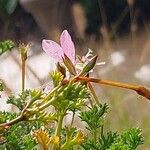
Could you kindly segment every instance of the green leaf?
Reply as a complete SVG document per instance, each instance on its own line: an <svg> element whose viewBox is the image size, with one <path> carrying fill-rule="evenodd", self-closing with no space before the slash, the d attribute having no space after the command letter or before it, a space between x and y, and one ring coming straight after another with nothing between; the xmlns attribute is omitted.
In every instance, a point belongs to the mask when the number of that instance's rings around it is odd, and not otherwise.
<svg viewBox="0 0 150 150"><path fill-rule="evenodd" d="M14 43L10 40L5 40L7 41L0 42L0 55L1 55L7 51L12 49L14 47Z"/></svg>
<svg viewBox="0 0 150 150"><path fill-rule="evenodd" d="M63 80L63 76L61 72L57 71L54 71L49 74L49 75L53 82L54 87L58 86L62 81Z"/></svg>
<svg viewBox="0 0 150 150"><path fill-rule="evenodd" d="M54 98L54 100L52 104L55 108L57 110L60 112L61 110L61 112L69 110L70 111L74 110L78 109L77 110L81 109L81 108L84 104L85 99L89 98L89 94L87 89L86 86L79 83L75 83L69 82L69 83L63 86L56 91L53 98Z"/></svg>
<svg viewBox="0 0 150 150"><path fill-rule="evenodd" d="M124 144L120 141L117 142L112 144L109 149L105 149L108 150L133 150L131 149L130 149L128 145Z"/></svg>
<svg viewBox="0 0 150 150"><path fill-rule="evenodd" d="M0 150L29 150L33 149L36 145L36 143L32 136L31 137L31 132L33 129L35 130L39 128L44 125L44 123L39 121L34 121L30 122L22 122L15 124L8 129L2 132L0 132L0 136L3 135L1 136L5 137L6 142L3 144L1 145L0 143ZM0 122L2 121L4 122L9 121L17 117L18 115L17 113L9 112L0 112ZM49 127L48 126L49 131L49 133L52 129ZM2 118L4 119L1 119Z"/></svg>
<svg viewBox="0 0 150 150"><path fill-rule="evenodd" d="M8 15L12 14L15 10L17 6L18 2L18 0L0 0L0 12L6 15Z"/></svg>
<svg viewBox="0 0 150 150"><path fill-rule="evenodd" d="M8 14L12 14L15 10L17 6L18 2L18 0L8 0L6 7L6 10Z"/></svg>
<svg viewBox="0 0 150 150"><path fill-rule="evenodd" d="M138 128L129 128L131 129L127 129L124 133L119 136L118 137L110 147L108 150L136 150L139 145L143 144L143 138L141 132L142 131Z"/></svg>
<svg viewBox="0 0 150 150"><path fill-rule="evenodd" d="M19 93L18 97L13 96L15 95L9 96L9 97L7 101L8 104L12 104L19 108L21 111L24 107L26 102L27 102L27 98L29 95L29 90L25 90L27 91L23 91L20 95Z"/></svg>
<svg viewBox="0 0 150 150"><path fill-rule="evenodd" d="M118 135L115 131L114 133L110 131L106 133L108 134L104 135L102 132L101 135L101 136L98 140L98 144L97 145L100 149L101 150L105 150L109 148L114 142L118 136Z"/></svg>
<svg viewBox="0 0 150 150"><path fill-rule="evenodd" d="M0 91L3 91L4 89L4 85L2 81L0 81Z"/></svg>
<svg viewBox="0 0 150 150"><path fill-rule="evenodd" d="M32 89L34 90L30 90L29 92L32 99L32 101L34 101L40 99L41 99L41 98L43 94L41 90L37 89Z"/></svg>
<svg viewBox="0 0 150 150"><path fill-rule="evenodd" d="M119 135L115 132L110 131L105 134L103 133L98 133L97 131L98 140L96 141L90 137L89 137L85 143L83 145L82 143L82 147L86 150L88 149L93 150L105 150L109 148L110 148L110 147L114 142L118 136Z"/></svg>
<svg viewBox="0 0 150 150"><path fill-rule="evenodd" d="M126 131L121 135L121 140L122 138L123 143L127 144L130 148L131 150L135 150L139 145L143 144L143 140L144 142L142 134L141 129L137 128L132 128L130 129L129 129Z"/></svg>
<svg viewBox="0 0 150 150"><path fill-rule="evenodd" d="M106 104L97 106L96 105L91 108L90 109L90 110L83 112L80 113L80 116L81 120L86 122L88 126L86 128L91 131L95 130L102 126L103 122L103 118L105 113L107 112L108 106L109 105Z"/></svg>

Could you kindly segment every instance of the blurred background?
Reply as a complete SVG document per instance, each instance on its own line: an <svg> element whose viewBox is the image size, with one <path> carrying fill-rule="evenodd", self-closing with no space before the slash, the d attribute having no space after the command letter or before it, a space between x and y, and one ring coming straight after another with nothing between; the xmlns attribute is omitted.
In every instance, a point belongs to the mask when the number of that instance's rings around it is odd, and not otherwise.
<svg viewBox="0 0 150 150"><path fill-rule="evenodd" d="M42 87L49 82L47 75L49 71L53 70L56 67L52 60L42 51L41 42L44 38L53 40L59 42L59 36L64 29L67 29L71 35L75 44L77 53L83 55L88 51L88 48L92 49L94 53L99 55L99 61L105 61L106 64L95 68L95 72L90 75L95 77L100 78L126 82L148 86L150 85L150 0L54 0L0 0L0 41L9 39L14 41L16 45L21 41L26 43L30 43L30 50L27 63L26 86L28 88ZM150 150L150 114L149 116L150 103L145 99L136 95L134 92L105 86L95 86L97 90L97 93L103 103L106 102L111 106L107 118L107 129L119 130L120 131L129 127L140 127L143 131L145 140L145 144L141 148L141 150ZM20 57L17 50L15 48L10 52L8 52L0 56L0 78L5 84L7 91L1 95L1 102L0 109L14 110L11 106L5 105L5 97L10 94L19 92L21 79L20 64Z"/></svg>

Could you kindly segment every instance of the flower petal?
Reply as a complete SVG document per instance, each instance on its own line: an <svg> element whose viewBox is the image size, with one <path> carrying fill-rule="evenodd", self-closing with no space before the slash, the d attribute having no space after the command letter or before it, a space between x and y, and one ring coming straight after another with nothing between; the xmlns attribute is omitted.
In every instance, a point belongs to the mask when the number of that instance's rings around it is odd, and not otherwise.
<svg viewBox="0 0 150 150"><path fill-rule="evenodd" d="M45 40L45 38L42 42L42 47L45 52L51 57L58 61L62 61L62 57L64 57L64 55L63 50L60 45L55 42L51 40Z"/></svg>
<svg viewBox="0 0 150 150"><path fill-rule="evenodd" d="M67 30L64 30L61 35L60 40L61 46L64 52L67 56L72 62L74 65L75 63L75 47L70 35Z"/></svg>

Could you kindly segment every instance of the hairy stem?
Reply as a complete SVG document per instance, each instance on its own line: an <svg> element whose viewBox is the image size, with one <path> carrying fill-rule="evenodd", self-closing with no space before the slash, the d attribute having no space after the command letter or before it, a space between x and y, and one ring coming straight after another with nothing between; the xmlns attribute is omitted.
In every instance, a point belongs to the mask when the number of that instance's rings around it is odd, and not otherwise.
<svg viewBox="0 0 150 150"><path fill-rule="evenodd" d="M21 67L22 71L21 69L22 73L22 93L24 91L25 87L25 70L26 72L25 68L26 70L25 65L26 67L27 54L29 47L29 45L28 44L20 43L19 46L19 48L21 56Z"/></svg>
<svg viewBox="0 0 150 150"><path fill-rule="evenodd" d="M55 131L55 135L57 138L58 136L61 142L61 134L62 126L64 115L63 116L62 114L58 116L58 121L57 126ZM57 146L56 143L53 147L53 150L56 150ZM60 142L58 143L60 144ZM60 145L58 146L60 147Z"/></svg>
<svg viewBox="0 0 150 150"><path fill-rule="evenodd" d="M135 91L140 95L150 100L150 90L149 90L142 86L130 84L129 83L117 82L115 81L105 80L93 78L83 77L79 76L75 78L78 82L78 80L89 82L92 82L100 84L108 85L122 88L133 90Z"/></svg>
<svg viewBox="0 0 150 150"><path fill-rule="evenodd" d="M55 136L56 136L60 137L62 128L62 124L64 116L65 115L59 115L58 120L57 129L56 127Z"/></svg>
<svg viewBox="0 0 150 150"><path fill-rule="evenodd" d="M22 93L24 91L25 87L25 61L22 57Z"/></svg>
<svg viewBox="0 0 150 150"><path fill-rule="evenodd" d="M16 118L12 120L7 123L4 123L0 124L0 128L6 128L12 125L24 120L23 116L21 115Z"/></svg>
<svg viewBox="0 0 150 150"><path fill-rule="evenodd" d="M94 142L96 145L97 137L97 130L94 130L93 132L93 136Z"/></svg>
<svg viewBox="0 0 150 150"><path fill-rule="evenodd" d="M90 91L90 92L96 103L97 104L99 105L100 103L98 98L91 84L92 83L88 83L87 85Z"/></svg>

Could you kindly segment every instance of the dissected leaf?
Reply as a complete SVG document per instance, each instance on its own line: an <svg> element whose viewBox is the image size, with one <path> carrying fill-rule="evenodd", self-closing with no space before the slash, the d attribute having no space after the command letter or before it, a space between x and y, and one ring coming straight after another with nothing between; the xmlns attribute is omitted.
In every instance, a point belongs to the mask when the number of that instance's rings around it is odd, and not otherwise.
<svg viewBox="0 0 150 150"><path fill-rule="evenodd" d="M91 109L84 112L81 112L80 115L81 120L86 122L87 124L86 128L91 131L94 130L95 130L102 126L104 117L104 114L107 113L108 106L109 105L106 104L97 106L96 105L91 108Z"/></svg>
<svg viewBox="0 0 150 150"><path fill-rule="evenodd" d="M7 41L0 42L0 55L1 55L7 51L11 50L14 46L14 42L13 42L10 40L5 40Z"/></svg>
<svg viewBox="0 0 150 150"><path fill-rule="evenodd" d="M0 91L3 91L4 89L4 85L2 81L0 79Z"/></svg>
<svg viewBox="0 0 150 150"><path fill-rule="evenodd" d="M54 87L58 86L61 82L63 80L63 76L61 72L57 71L54 71L49 74L49 75L53 82Z"/></svg>

